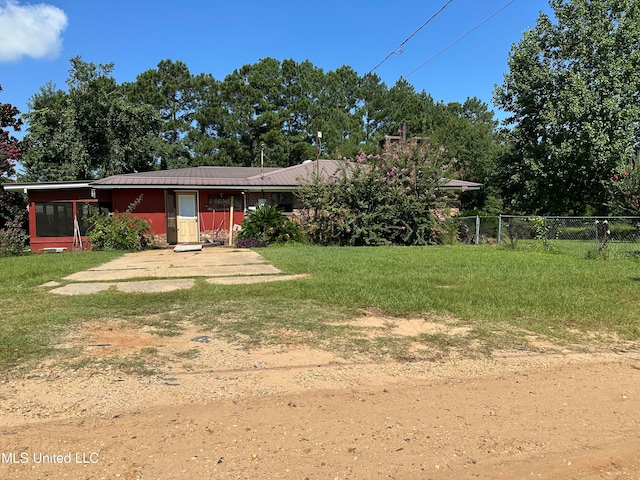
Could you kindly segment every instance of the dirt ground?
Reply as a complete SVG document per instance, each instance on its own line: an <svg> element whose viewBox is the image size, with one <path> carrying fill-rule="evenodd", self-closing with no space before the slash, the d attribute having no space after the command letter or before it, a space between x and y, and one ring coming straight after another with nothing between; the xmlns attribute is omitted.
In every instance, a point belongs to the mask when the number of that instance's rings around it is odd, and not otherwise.
<svg viewBox="0 0 640 480"><path fill-rule="evenodd" d="M229 344L189 324L179 337L161 337L114 319L108 322L88 322L59 348L78 352L72 365L50 360L19 377L6 375L0 384L0 479L502 479L640 479L640 351L628 347L624 350L583 353L555 348L543 353L516 350L495 353L491 359L448 358L437 362L372 362L362 357L346 360L325 352L295 345L248 350ZM155 373L136 371L140 366L132 362L130 373L122 373L122 359L142 359Z"/></svg>

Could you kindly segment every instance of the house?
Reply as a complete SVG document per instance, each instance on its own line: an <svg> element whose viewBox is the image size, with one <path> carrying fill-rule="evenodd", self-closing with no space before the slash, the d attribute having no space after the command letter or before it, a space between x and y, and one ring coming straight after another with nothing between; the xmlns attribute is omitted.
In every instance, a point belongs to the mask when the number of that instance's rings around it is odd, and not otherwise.
<svg viewBox="0 0 640 480"><path fill-rule="evenodd" d="M91 206L105 212L123 212L138 199L140 200L132 214L147 220L151 227L151 231L157 243L185 244L225 242L233 243L233 233L241 224L248 211L265 202L276 204L285 212L291 213L302 207L294 194L313 175L331 176L339 170L340 162L332 160L318 160L284 168L232 167L206 166L118 175L90 181L27 183L3 184L5 190L25 192L28 196L30 247L33 252L40 252L49 249L73 249L80 241L86 246L87 218ZM476 183L454 180L444 183L443 189L478 189L482 186Z"/></svg>

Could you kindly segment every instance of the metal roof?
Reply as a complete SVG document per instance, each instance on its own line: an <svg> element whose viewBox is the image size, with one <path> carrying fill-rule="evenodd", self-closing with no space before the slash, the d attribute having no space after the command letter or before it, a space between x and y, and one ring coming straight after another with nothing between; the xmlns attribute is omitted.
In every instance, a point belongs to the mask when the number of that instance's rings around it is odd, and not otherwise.
<svg viewBox="0 0 640 480"><path fill-rule="evenodd" d="M92 186L149 186L164 185L187 186L210 186L243 185L247 183L247 178L256 175L260 176L261 171L265 174L280 169L274 168L266 168L262 169L254 167L231 167L201 166L170 170L155 171L116 175L92 182Z"/></svg>
<svg viewBox="0 0 640 480"><path fill-rule="evenodd" d="M5 184L5 189L12 190L54 189L80 187L88 187L102 189L133 188L212 188L250 191L254 190L289 191L294 190L306 183L317 173L325 179L338 173L343 162L332 160L315 160L284 168L204 166L116 175L93 181L73 182L54 182ZM478 190L483 184L458 180L444 180L440 188L447 189Z"/></svg>

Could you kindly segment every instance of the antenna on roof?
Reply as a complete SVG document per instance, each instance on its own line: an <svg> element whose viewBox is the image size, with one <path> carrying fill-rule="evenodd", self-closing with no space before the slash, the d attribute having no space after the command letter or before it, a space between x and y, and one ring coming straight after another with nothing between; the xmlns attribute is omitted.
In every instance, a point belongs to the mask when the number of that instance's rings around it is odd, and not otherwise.
<svg viewBox="0 0 640 480"><path fill-rule="evenodd" d="M318 131L316 135L316 173L319 177L319 158L321 150L321 146L322 132Z"/></svg>
<svg viewBox="0 0 640 480"><path fill-rule="evenodd" d="M266 147L267 146L263 143L260 144L261 150L260 164L261 170L261 180L263 180L264 176L264 152Z"/></svg>

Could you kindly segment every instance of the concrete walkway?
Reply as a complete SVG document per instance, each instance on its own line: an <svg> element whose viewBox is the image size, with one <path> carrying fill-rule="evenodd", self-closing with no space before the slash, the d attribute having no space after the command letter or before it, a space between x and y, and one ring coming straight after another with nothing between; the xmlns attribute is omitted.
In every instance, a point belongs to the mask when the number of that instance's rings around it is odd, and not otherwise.
<svg viewBox="0 0 640 480"><path fill-rule="evenodd" d="M307 275L283 275L280 270L267 263L262 256L252 250L214 247L195 252L184 252L178 253L171 250L152 250L126 254L119 258L94 268L67 276L63 280L71 282L63 285L53 281L42 287L55 287L49 292L66 295L92 294L114 287L121 292L166 292L179 289L191 288L195 283L194 277L208 277L207 282L214 284L241 284L288 280L302 278Z"/></svg>

